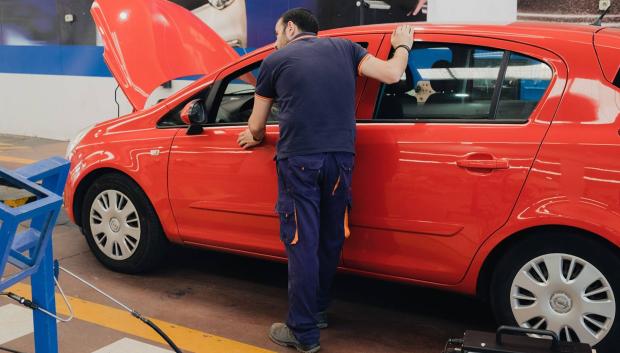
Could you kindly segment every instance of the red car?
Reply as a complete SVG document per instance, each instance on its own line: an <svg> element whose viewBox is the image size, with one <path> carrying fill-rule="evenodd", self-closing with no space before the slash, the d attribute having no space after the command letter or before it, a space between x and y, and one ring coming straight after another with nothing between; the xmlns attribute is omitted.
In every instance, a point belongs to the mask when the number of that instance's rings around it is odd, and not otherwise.
<svg viewBox="0 0 620 353"><path fill-rule="evenodd" d="M604 352L618 351L620 340L616 295L620 297L620 30L602 27L535 23L515 23L507 25L442 25L416 24L415 44L406 73L400 82L388 86L360 76L356 93L357 155L353 183L354 204L351 219L351 236L346 240L340 265L341 271L477 295L490 301L499 322L555 331L564 340L587 342ZM275 49L269 45L240 58L221 38L189 12L165 0L94 1L92 12L105 44L104 58L136 112L95 125L74 139L67 150L72 166L64 200L68 213L82 229L93 252L106 267L122 272L140 272L166 260L162 257L169 242L282 261L286 261L274 208L276 196L275 143L278 138L277 109L273 109L265 144L247 151L236 145L237 135L244 129L253 104L255 79L261 61ZM361 44L379 58L387 59L391 51L389 36L395 25L387 24L324 31L320 35L346 38ZM148 95L163 82L199 73L205 76L153 106L144 108Z"/></svg>

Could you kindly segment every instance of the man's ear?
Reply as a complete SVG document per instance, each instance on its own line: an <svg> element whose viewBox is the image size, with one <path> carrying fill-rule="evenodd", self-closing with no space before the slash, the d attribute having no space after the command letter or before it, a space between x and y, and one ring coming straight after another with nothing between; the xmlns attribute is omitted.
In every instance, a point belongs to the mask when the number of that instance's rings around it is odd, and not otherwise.
<svg viewBox="0 0 620 353"><path fill-rule="evenodd" d="M291 37L295 36L296 26L292 21L288 21L286 27L287 34Z"/></svg>

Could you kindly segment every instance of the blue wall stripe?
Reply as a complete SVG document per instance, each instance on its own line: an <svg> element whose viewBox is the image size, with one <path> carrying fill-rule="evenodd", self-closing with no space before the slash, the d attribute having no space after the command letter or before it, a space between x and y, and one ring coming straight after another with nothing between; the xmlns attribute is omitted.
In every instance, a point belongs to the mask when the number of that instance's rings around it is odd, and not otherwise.
<svg viewBox="0 0 620 353"><path fill-rule="evenodd" d="M0 73L32 74L55 75L83 76L102 77L112 77L103 59L103 47L97 46L59 45L24 46L16 46L0 45ZM236 49L239 54L242 55L254 49Z"/></svg>
<svg viewBox="0 0 620 353"><path fill-rule="evenodd" d="M52 45L30 46L12 46L2 45L0 48L0 72L7 73L36 74L61 75L107 77L111 76L109 71L103 60L103 47L93 46L70 46Z"/></svg>

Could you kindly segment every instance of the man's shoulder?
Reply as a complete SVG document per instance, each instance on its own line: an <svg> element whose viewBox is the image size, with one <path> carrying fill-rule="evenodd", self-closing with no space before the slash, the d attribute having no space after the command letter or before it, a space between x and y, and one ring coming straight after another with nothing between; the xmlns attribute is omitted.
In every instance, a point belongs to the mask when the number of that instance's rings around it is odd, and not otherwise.
<svg viewBox="0 0 620 353"><path fill-rule="evenodd" d="M334 44L341 46L349 47L349 46L353 45L353 42L348 39L337 37L324 37L323 39L328 41Z"/></svg>
<svg viewBox="0 0 620 353"><path fill-rule="evenodd" d="M275 50L264 59L263 63L267 63L266 64L271 66L275 65L280 62L284 59L286 58L287 51L287 47L277 50Z"/></svg>

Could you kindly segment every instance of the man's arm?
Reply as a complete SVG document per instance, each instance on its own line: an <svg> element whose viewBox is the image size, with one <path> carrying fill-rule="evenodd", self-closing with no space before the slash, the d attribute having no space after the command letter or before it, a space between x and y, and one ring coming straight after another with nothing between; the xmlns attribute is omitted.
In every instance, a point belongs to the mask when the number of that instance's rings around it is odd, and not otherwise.
<svg viewBox="0 0 620 353"><path fill-rule="evenodd" d="M384 83L389 84L399 82L408 64L408 50L412 49L413 41L413 27L408 25L404 25L396 28L391 37L392 47L396 49L392 58L386 61L377 58L369 54L365 57L360 65L360 74L372 78L376 79Z"/></svg>
<svg viewBox="0 0 620 353"><path fill-rule="evenodd" d="M248 129L247 129L240 133L237 141L241 148L247 149L260 144L264 137L266 124L271 110L272 100L261 96L255 95L253 109L250 117L248 121Z"/></svg>

